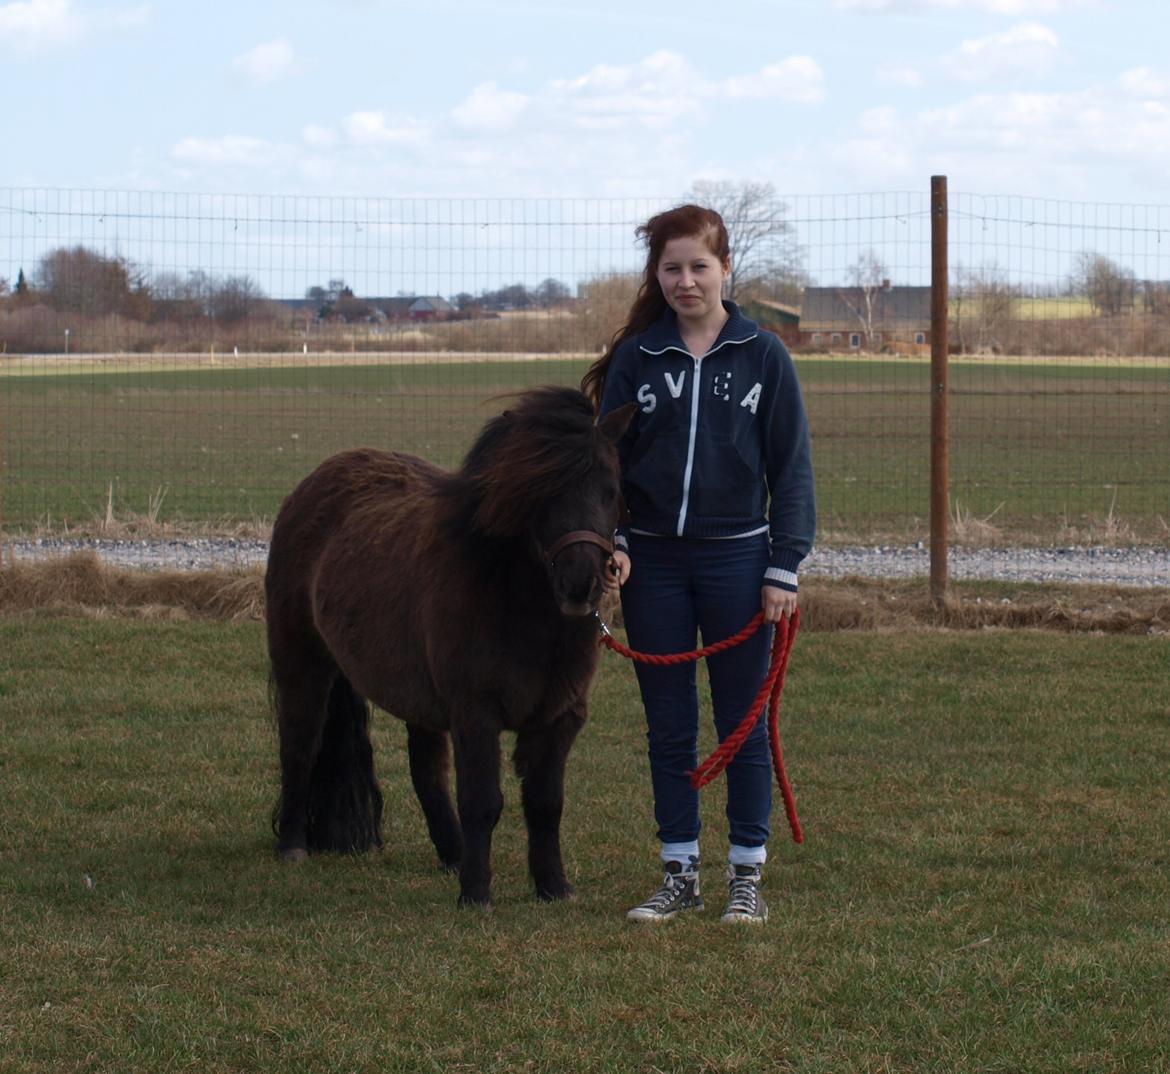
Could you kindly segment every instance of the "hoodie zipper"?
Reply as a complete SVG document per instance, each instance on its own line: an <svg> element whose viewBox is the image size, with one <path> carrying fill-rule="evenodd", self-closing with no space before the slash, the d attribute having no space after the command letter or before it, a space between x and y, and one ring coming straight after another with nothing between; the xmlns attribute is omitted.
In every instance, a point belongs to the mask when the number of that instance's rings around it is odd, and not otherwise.
<svg viewBox="0 0 1170 1074"><path fill-rule="evenodd" d="M683 348L670 344L656 351L640 345L639 349L644 353L650 355L660 355L670 350L678 350L692 358L694 370L690 426L687 459L683 480L682 499L676 530L676 536L683 537L689 502L690 487L693 470L694 456L696 448L699 398L700 363L702 359L730 344L741 344L754 340L759 333L754 333L741 339L725 339L716 343L706 354L696 358Z"/></svg>
<svg viewBox="0 0 1170 1074"><path fill-rule="evenodd" d="M694 375L692 385L692 401L687 459L683 481L682 500L676 533L679 538L683 536L689 501L689 497L697 435L698 412L699 402L700 358L693 357Z"/></svg>

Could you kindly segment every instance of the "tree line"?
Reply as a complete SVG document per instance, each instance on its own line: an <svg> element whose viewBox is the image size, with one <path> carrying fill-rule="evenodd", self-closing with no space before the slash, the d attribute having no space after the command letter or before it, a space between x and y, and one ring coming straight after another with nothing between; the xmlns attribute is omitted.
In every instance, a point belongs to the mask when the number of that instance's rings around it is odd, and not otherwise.
<svg viewBox="0 0 1170 1074"><path fill-rule="evenodd" d="M207 324L229 326L261 318L277 323L288 320L288 305L269 300L255 280L244 274L217 275L202 270L149 273L126 259L76 245L59 247L42 256L27 279L22 267L13 282L0 278L0 310L42 307L63 314L99 317L113 315L144 323ZM787 206L769 183L696 182L685 198L717 209L727 223L733 256L727 296L739 302L765 298L799 308L804 288L814 283L805 268L806 251L799 245ZM1086 250L1075 256L1068 278L1048 292L1084 298L1093 315L1107 318L1133 312L1162 317L1170 315L1170 282L1138 280L1132 270L1101 254ZM1021 299L1041 297L1035 287L1026 291L995 264L956 269L951 290L952 314L973 329L976 347L994 338L1003 323L1019 317ZM575 293L559 279L547 278L533 288L519 282L473 294L463 291L449 297L451 317L465 319L511 311L543 311L584 306L604 290L604 275L579 285ZM342 279L308 288L304 298L320 320L350 323L378 319L374 299L358 296ZM869 336L873 327L873 297L895 281L876 252L864 251L845 272L857 300L857 318ZM627 277L621 293L636 278Z"/></svg>
<svg viewBox="0 0 1170 1074"><path fill-rule="evenodd" d="M21 267L12 287L0 277L0 296L13 308L42 304L55 311L94 316L116 315L144 322L213 320L226 324L242 322L257 312L267 300L260 286L247 275L216 276L198 269L184 274L163 272L150 276L123 257L105 255L81 245L54 249L40 259L29 281Z"/></svg>

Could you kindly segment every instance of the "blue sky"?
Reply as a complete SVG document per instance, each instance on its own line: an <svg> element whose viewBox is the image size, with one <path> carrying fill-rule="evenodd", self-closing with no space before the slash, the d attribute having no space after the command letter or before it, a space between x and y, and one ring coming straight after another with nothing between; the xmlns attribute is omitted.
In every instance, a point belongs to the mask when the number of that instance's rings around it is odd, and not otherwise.
<svg viewBox="0 0 1170 1074"><path fill-rule="evenodd" d="M767 180L784 194L926 189L931 173L948 174L952 190L1111 202L1167 203L1170 171L1170 10L1158 0L761 0L555 3L368 0L169 3L128 0L0 0L0 57L6 99L0 114L1 186L410 197L673 197L700 179Z"/></svg>

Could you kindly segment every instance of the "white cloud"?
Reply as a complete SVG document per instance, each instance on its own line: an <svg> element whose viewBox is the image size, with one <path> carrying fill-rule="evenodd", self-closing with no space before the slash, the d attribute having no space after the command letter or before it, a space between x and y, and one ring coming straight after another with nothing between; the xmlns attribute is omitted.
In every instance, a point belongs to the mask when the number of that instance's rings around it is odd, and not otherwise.
<svg viewBox="0 0 1170 1074"><path fill-rule="evenodd" d="M240 166L255 166L271 163L276 147L270 142L256 137L237 135L228 135L215 138L205 138L189 137L181 139L172 149L172 156L183 164L220 167L227 165Z"/></svg>
<svg viewBox="0 0 1170 1074"><path fill-rule="evenodd" d="M107 23L122 28L135 28L146 24L153 15L153 10L150 4L142 4L136 7L114 10L105 13L103 17Z"/></svg>
<svg viewBox="0 0 1170 1074"><path fill-rule="evenodd" d="M891 134L897 130L899 122L897 110L887 106L869 108L861 113L858 124L862 131L870 136L883 136Z"/></svg>
<svg viewBox="0 0 1170 1074"><path fill-rule="evenodd" d="M732 102L741 110L769 100L809 106L823 99L825 79L820 67L808 56L785 57L756 71L724 79L707 77L681 54L662 49L632 64L595 66L574 77L546 81L527 92L492 81L479 84L445 114L434 117L396 115L375 109L350 112L331 123L305 125L293 145L276 145L238 135L220 139L188 138L173 147L173 158L186 166L213 168L247 166L271 154L274 183L284 176L316 181L327 177L333 186L377 184L411 192L466 191L469 183L488 181L519 196L557 190L570 194L655 194L675 189L695 172L694 154L708 145L717 107Z"/></svg>
<svg viewBox="0 0 1170 1074"><path fill-rule="evenodd" d="M1060 50L1059 38L1051 29L1039 23L1021 23L1002 32L985 37L963 41L946 66L957 76L966 81L1001 81L1007 78L1026 78L1043 74L1050 69Z"/></svg>
<svg viewBox="0 0 1170 1074"><path fill-rule="evenodd" d="M1122 73L1118 80L1120 86L1127 93L1135 97L1144 98L1153 98L1170 97L1170 79L1157 73L1146 67L1132 69Z"/></svg>
<svg viewBox="0 0 1170 1074"><path fill-rule="evenodd" d="M1049 15L1083 6L1088 0L833 0L833 6L839 10L879 13L898 13L928 10L963 11L975 11L1017 17L1032 15Z"/></svg>
<svg viewBox="0 0 1170 1074"><path fill-rule="evenodd" d="M305 145L314 150L325 151L333 148L337 143L337 137L334 131L328 128L311 124L305 126L302 131L302 139Z"/></svg>
<svg viewBox="0 0 1170 1074"><path fill-rule="evenodd" d="M14 0L8 3L0 3L0 47L22 52L38 52L74 42L105 28L130 29L141 26L150 18L152 11L149 5L144 4L137 7L82 11L70 0Z"/></svg>
<svg viewBox="0 0 1170 1074"><path fill-rule="evenodd" d="M922 74L917 68L901 66L899 67L883 67L878 70L877 77L879 84L910 89L920 89L926 83Z"/></svg>
<svg viewBox="0 0 1170 1074"><path fill-rule="evenodd" d="M1064 197L1099 198L1102 176L1152 177L1170 171L1170 103L1148 100L1137 105L1118 88L1094 85L1074 92L1032 93L980 93L942 107L903 112L884 108L867 110L858 118L852 133L822 146L805 145L806 155L819 161L819 171L810 171L817 183L831 182L835 169L863 167L867 182L875 186L904 183L921 185L926 174L948 174L960 189L1038 194L1058 189Z"/></svg>
<svg viewBox="0 0 1170 1074"><path fill-rule="evenodd" d="M475 94L455 111L456 118L461 121L481 111L488 119L502 115L514 126L519 118L536 121L544 129L564 129L566 125L588 132L663 132L708 118L708 105L740 100L773 100L804 104L818 104L824 97L824 72L809 56L791 56L756 71L720 80L707 79L686 57L669 50L660 50L631 65L598 65L576 78L552 80L531 97L504 93L490 83L491 94L478 101Z"/></svg>
<svg viewBox="0 0 1170 1074"><path fill-rule="evenodd" d="M16 0L18 1L0 5L0 42L21 50L34 50L60 43L79 36L83 29L84 18L73 8L70 0Z"/></svg>
<svg viewBox="0 0 1170 1074"><path fill-rule="evenodd" d="M271 83L296 71L293 45L283 37L272 41L262 43L232 60L232 68L255 84L259 85Z"/></svg>
<svg viewBox="0 0 1170 1074"><path fill-rule="evenodd" d="M426 136L422 124L410 122L390 124L383 113L379 111L359 111L346 116L342 122L342 128L349 143L355 146L372 147L417 142Z"/></svg>
<svg viewBox="0 0 1170 1074"><path fill-rule="evenodd" d="M952 105L928 110L918 116L922 125L935 131L938 137L954 145L961 141L970 152L1002 153L1023 150L1039 153L1057 128L1064 137L1072 134L1072 128L1082 125L1084 120L1084 101L1073 96L1050 93L1013 93L1009 94L980 94Z"/></svg>
<svg viewBox="0 0 1170 1074"><path fill-rule="evenodd" d="M503 133L514 128L529 105L529 98L523 94L499 89L494 81L477 86L466 99L452 110L452 117L457 125L469 131L489 133Z"/></svg>
<svg viewBox="0 0 1170 1074"><path fill-rule="evenodd" d="M769 65L754 74L730 78L717 85L716 93L721 93L732 99L764 99L785 101L791 103L816 104L824 99L824 73L814 59L808 56L792 56L778 63Z"/></svg>
<svg viewBox="0 0 1170 1074"><path fill-rule="evenodd" d="M693 116L701 110L703 80L686 59L673 51L661 50L633 65L598 65L579 78L553 81L544 88L540 96L548 122L559 127L563 117L582 130L599 131L663 129L687 116Z"/></svg>

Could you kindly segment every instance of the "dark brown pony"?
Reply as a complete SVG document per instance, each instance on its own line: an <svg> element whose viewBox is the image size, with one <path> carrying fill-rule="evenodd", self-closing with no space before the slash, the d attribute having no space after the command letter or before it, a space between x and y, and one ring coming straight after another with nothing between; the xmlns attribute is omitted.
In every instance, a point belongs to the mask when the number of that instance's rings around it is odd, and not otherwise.
<svg viewBox="0 0 1170 1074"><path fill-rule="evenodd" d="M282 857L298 861L312 850L363 851L381 844L382 797L374 773L366 699L407 723L411 778L442 866L459 870L461 904L490 903L490 843L502 806L499 773L501 731L516 733L514 758L529 836L529 867L540 899L566 898L573 892L563 872L559 835L567 754L587 715L587 692L598 660L597 609L618 514L619 478L615 445L630 420L632 405L595 425L591 404L576 390L549 387L532 390L484 427L461 469L450 473L411 455L362 448L332 456L300 483L282 505L274 526L266 574L268 644L280 742L281 796L272 819ZM453 752L458 806L453 808L447 780Z"/></svg>

